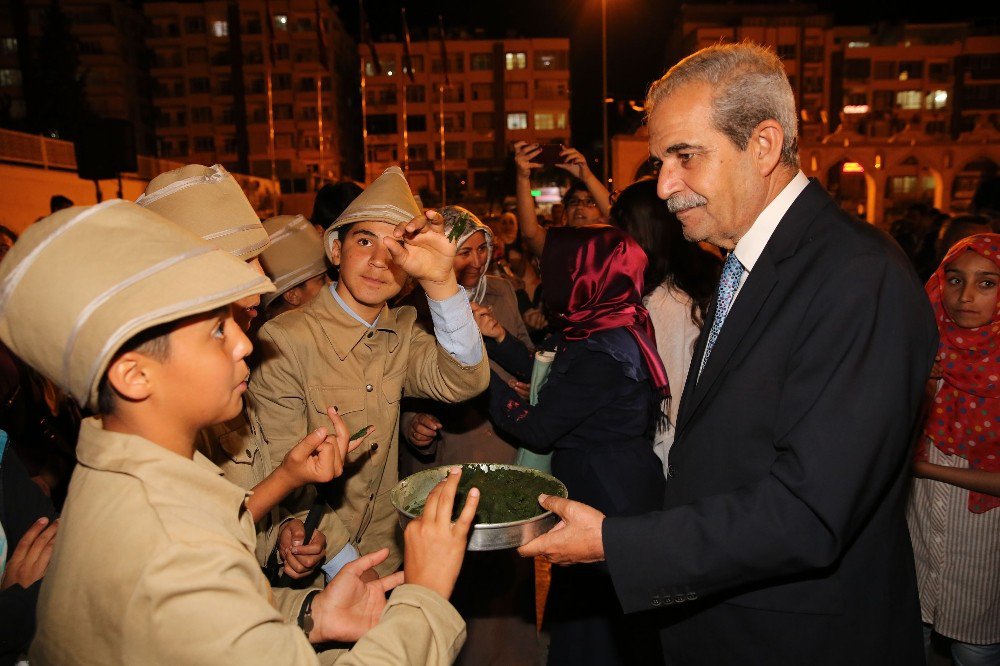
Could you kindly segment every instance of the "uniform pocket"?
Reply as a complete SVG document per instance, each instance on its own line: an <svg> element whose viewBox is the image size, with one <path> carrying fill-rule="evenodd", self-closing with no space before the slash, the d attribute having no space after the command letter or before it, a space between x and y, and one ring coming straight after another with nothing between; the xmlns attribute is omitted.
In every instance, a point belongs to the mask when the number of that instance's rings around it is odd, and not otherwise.
<svg viewBox="0 0 1000 666"><path fill-rule="evenodd" d="M325 414L328 407L335 406L340 414L344 415L363 410L365 406L365 392L364 387L347 386L308 386L309 401L314 411Z"/></svg>

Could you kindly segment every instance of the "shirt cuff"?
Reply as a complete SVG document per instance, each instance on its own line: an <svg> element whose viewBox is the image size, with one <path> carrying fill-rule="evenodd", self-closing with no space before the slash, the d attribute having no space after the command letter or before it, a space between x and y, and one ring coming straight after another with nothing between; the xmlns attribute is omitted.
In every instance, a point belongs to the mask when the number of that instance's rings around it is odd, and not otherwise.
<svg viewBox="0 0 1000 666"><path fill-rule="evenodd" d="M463 287L455 295L442 301L437 301L427 297L437 341L451 356L463 366L475 366L482 361L482 340L478 327L475 323L467 293Z"/></svg>
<svg viewBox="0 0 1000 666"><path fill-rule="evenodd" d="M351 543L347 543L338 554L321 567L325 577L326 582L329 583L344 566L353 561L359 559L360 554L356 547Z"/></svg>

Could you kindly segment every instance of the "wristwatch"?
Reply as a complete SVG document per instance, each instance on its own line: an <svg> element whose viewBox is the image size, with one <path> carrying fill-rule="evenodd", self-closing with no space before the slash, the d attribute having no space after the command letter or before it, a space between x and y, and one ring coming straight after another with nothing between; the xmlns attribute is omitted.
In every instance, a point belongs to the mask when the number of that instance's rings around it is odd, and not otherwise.
<svg viewBox="0 0 1000 666"><path fill-rule="evenodd" d="M320 590L314 590L309 592L304 601L299 613L297 622L299 626L303 631L308 639L314 627L314 621L312 615L312 604L315 598L320 592Z"/></svg>

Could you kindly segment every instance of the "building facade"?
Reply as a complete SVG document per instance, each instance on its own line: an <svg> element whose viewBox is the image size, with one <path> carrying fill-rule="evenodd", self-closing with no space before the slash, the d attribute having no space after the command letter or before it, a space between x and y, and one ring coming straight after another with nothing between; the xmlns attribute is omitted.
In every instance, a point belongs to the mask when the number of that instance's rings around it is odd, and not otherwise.
<svg viewBox="0 0 1000 666"><path fill-rule="evenodd" d="M354 155L360 152L350 136L358 128L351 116L352 90L356 90L357 50L339 18L326 0L259 0L187 2L153 0L143 4L151 31L148 43L153 53L152 73L155 83L158 154L163 158L207 164L220 163L232 170L279 181L283 195L307 195L323 181L352 177L361 170Z"/></svg>
<svg viewBox="0 0 1000 666"><path fill-rule="evenodd" d="M1000 36L968 23L923 25L887 24L868 26L834 26L830 16L816 13L812 6L686 7L678 38L686 54L719 41L753 40L773 47L784 62L799 106L800 157L805 175L818 179L846 209L871 222L888 224L914 203L924 203L945 211L966 211L977 183L996 174L1000 163ZM634 137L615 137L615 183L626 183L647 171L644 129Z"/></svg>
<svg viewBox="0 0 1000 666"><path fill-rule="evenodd" d="M0 5L0 124L13 129L72 137L49 106L67 103L65 89L59 87L56 71L62 54L70 54L68 61L76 60L77 72L65 72L64 76L78 79L86 104L73 112L84 111L97 117L129 121L134 132L136 151L149 155L155 148L154 114L151 95L151 81L148 74L149 54L144 42L145 20L136 3L120 0L64 0L56 4L46 0L12 0Z"/></svg>
<svg viewBox="0 0 1000 666"><path fill-rule="evenodd" d="M376 67L366 44L359 45L363 68L366 176L368 183L390 165L398 164L406 170L412 189L421 194L425 204L466 200L480 200L500 195L504 187L504 172L514 141L569 143L569 39L446 39L447 74L443 65L441 40L411 42L412 79L405 69L403 43L385 41L374 44L381 70Z"/></svg>

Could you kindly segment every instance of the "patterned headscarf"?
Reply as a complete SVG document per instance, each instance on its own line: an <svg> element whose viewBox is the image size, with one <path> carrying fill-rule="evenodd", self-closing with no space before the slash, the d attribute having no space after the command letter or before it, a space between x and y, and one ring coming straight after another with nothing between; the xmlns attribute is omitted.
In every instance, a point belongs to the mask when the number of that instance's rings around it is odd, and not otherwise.
<svg viewBox="0 0 1000 666"><path fill-rule="evenodd" d="M979 234L964 239L952 247L926 286L940 332L940 340L936 361L943 375L943 383L935 398L923 432L943 453L959 456L967 460L971 468L1000 473L1000 298L996 304L991 322L979 327L970 329L958 327L948 315L942 300L947 267L965 252L974 252L994 263L1000 270L1000 234ZM968 510L981 513L1000 506L1000 498L971 491Z"/></svg>
<svg viewBox="0 0 1000 666"><path fill-rule="evenodd" d="M459 249L477 232L482 231L486 237L487 245L487 263L483 266L481 275L475 289L466 290L471 302L481 303L486 293L487 280L486 276L489 266L489 261L492 256L493 246L493 231L474 214L463 207L457 206L446 206L438 210L444 220L444 229L447 236L455 240Z"/></svg>

